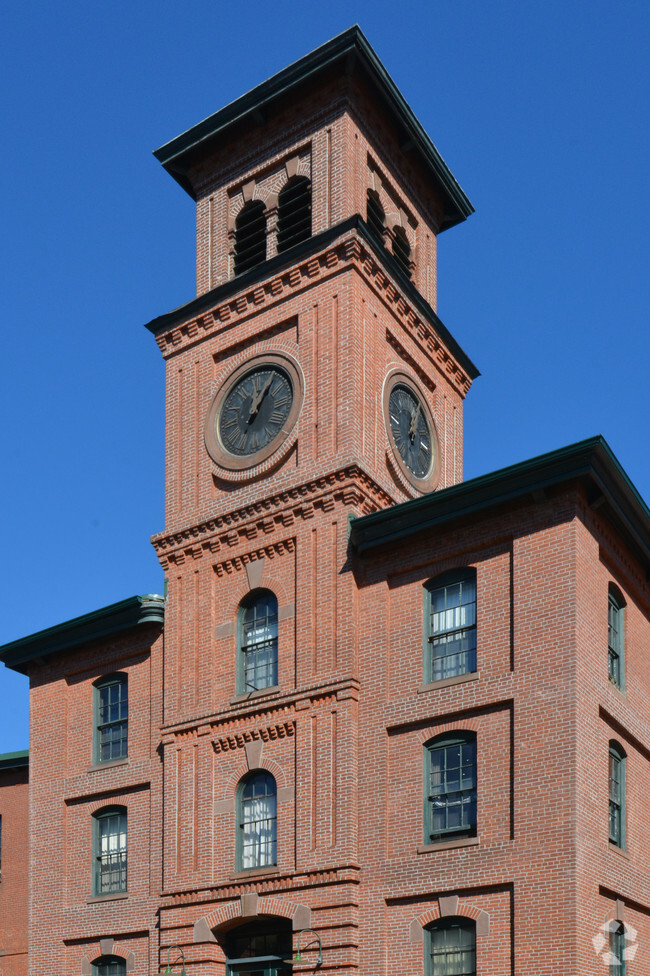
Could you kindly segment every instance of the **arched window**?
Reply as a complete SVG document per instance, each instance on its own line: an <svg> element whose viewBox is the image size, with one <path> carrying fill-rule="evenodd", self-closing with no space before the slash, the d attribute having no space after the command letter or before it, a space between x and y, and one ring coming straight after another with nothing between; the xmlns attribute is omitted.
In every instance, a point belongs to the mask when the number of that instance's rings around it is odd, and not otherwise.
<svg viewBox="0 0 650 976"><path fill-rule="evenodd" d="M625 602L620 591L611 583L608 592L608 672L609 680L619 688L624 688L624 612Z"/></svg>
<svg viewBox="0 0 650 976"><path fill-rule="evenodd" d="M609 748L609 839L612 844L623 849L625 845L625 820L626 774L626 755L623 749L616 741L610 739Z"/></svg>
<svg viewBox="0 0 650 976"><path fill-rule="evenodd" d="M473 568L441 575L427 584L425 615L427 623L425 647L424 678L428 683L476 671L476 572Z"/></svg>
<svg viewBox="0 0 650 976"><path fill-rule="evenodd" d="M244 923L229 931L224 937L223 944L227 961L227 973L231 976L236 973L255 974L255 976L275 976L279 973L291 971L292 943L292 931L291 920L278 917Z"/></svg>
<svg viewBox="0 0 650 976"><path fill-rule="evenodd" d="M457 732L435 738L426 744L425 759L425 826L424 843L434 843L458 837L476 837L477 810L476 735L471 732Z"/></svg>
<svg viewBox="0 0 650 976"><path fill-rule="evenodd" d="M258 199L247 203L237 216L235 226L235 275L240 274L260 264L266 260L266 216L264 204Z"/></svg>
<svg viewBox="0 0 650 976"><path fill-rule="evenodd" d="M312 232L312 217L311 188L310 181L304 177L295 177L288 182L279 194L278 201L277 246L278 253L284 251L309 238Z"/></svg>
<svg viewBox="0 0 650 976"><path fill-rule="evenodd" d="M119 957L110 955L112 956L102 956L93 963L92 968L93 976L125 976L126 972L126 965L125 961Z"/></svg>
<svg viewBox="0 0 650 976"><path fill-rule="evenodd" d="M378 238L383 243L385 224L385 213L380 201L378 193L370 188L367 192L367 223L370 229Z"/></svg>
<svg viewBox="0 0 650 976"><path fill-rule="evenodd" d="M434 922L425 929L426 972L427 976L476 976L476 934L474 921L463 917L449 916Z"/></svg>
<svg viewBox="0 0 650 976"><path fill-rule="evenodd" d="M275 686L278 682L278 606L276 596L268 590L261 590L253 593L242 602L239 613L239 653L237 681L238 692L242 694Z"/></svg>
<svg viewBox="0 0 650 976"><path fill-rule="evenodd" d="M119 673L102 678L94 685L95 733L95 742L94 751L96 764L126 758L128 754L128 679L126 674Z"/></svg>
<svg viewBox="0 0 650 976"><path fill-rule="evenodd" d="M94 815L93 857L94 861L94 895L102 895L126 892L127 888L127 810L123 807L110 807Z"/></svg>
<svg viewBox="0 0 650 976"><path fill-rule="evenodd" d="M275 778L267 771L257 770L243 778L239 785L237 795L238 837L237 850L238 869L243 870L272 866L277 863L277 792Z"/></svg>
<svg viewBox="0 0 650 976"><path fill-rule="evenodd" d="M404 274L409 278L411 277L411 251L407 236L402 227L395 227L393 234L392 247L393 255Z"/></svg>

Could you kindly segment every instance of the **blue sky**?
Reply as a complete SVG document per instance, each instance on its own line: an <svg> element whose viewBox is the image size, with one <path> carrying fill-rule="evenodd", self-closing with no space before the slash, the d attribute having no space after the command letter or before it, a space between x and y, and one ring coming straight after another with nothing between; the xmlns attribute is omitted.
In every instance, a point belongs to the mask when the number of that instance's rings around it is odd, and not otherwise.
<svg viewBox="0 0 650 976"><path fill-rule="evenodd" d="M154 149L348 26L359 23L477 210L466 223L443 234L439 243L439 316L482 371L465 406L465 475L478 475L595 434L603 434L643 496L650 500L650 457L647 449L650 280L648 265L650 119L650 7L646 4L574 0L395 2L297 3L135 0L106 3L33 1L0 5L0 113L4 150L0 159L3 251L0 309L4 338L0 438L4 547L0 644L134 594L161 591L164 582L148 537L163 528L163 363L145 322L194 296L194 204L150 155ZM0 752L27 746L27 679L0 669Z"/></svg>

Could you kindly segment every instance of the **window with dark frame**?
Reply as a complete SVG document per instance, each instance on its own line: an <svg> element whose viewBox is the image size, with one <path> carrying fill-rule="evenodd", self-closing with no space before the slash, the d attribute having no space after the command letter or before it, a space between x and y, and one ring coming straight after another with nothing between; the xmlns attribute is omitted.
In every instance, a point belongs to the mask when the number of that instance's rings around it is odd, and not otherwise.
<svg viewBox="0 0 650 976"><path fill-rule="evenodd" d="M239 974L243 976L277 976L277 974L291 971L292 945L292 928L290 919L274 917L242 923L225 934L223 945L226 958L228 976Z"/></svg>
<svg viewBox="0 0 650 976"><path fill-rule="evenodd" d="M472 568L444 575L430 582L427 587L428 647L425 652L425 681L430 682L456 677L463 674L475 672L477 668L476 661L476 572Z"/></svg>
<svg viewBox="0 0 650 976"><path fill-rule="evenodd" d="M278 253L285 251L301 242L310 238L312 233L312 210L311 187L310 181L305 177L294 177L284 187L278 195L277 248Z"/></svg>
<svg viewBox="0 0 650 976"><path fill-rule="evenodd" d="M619 591L610 584L608 594L608 679L619 688L623 688L624 676L623 664L624 660L624 608L625 604Z"/></svg>
<svg viewBox="0 0 650 976"><path fill-rule="evenodd" d="M471 732L461 732L436 738L426 745L425 806L425 843L434 843L448 839L476 836L477 812L476 735Z"/></svg>
<svg viewBox="0 0 650 976"><path fill-rule="evenodd" d="M116 807L97 813L94 817L94 894L98 896L127 892L127 813L124 807Z"/></svg>
<svg viewBox="0 0 650 976"><path fill-rule="evenodd" d="M425 943L427 956L425 969L427 976L476 976L476 933L474 920L452 916L437 920L425 929L426 937Z"/></svg>
<svg viewBox="0 0 650 976"><path fill-rule="evenodd" d="M115 956L102 956L93 963L92 968L93 976L125 976L126 972L126 964L125 960Z"/></svg>
<svg viewBox="0 0 650 976"><path fill-rule="evenodd" d="M277 599L271 591L264 590L255 592L243 601L239 613L239 635L238 692L243 694L275 686L278 682L278 608Z"/></svg>
<svg viewBox="0 0 650 976"><path fill-rule="evenodd" d="M620 848L624 848L625 834L625 771L626 759L624 751L613 739L609 746L609 842Z"/></svg>
<svg viewBox="0 0 650 976"><path fill-rule="evenodd" d="M128 680L126 674L117 674L104 678L95 684L94 690L95 698L95 762L102 763L127 758L128 754Z"/></svg>
<svg viewBox="0 0 650 976"><path fill-rule="evenodd" d="M266 771L257 770L244 778L239 785L237 798L238 835L237 864L239 871L273 866L277 863L277 789L274 777Z"/></svg>
<svg viewBox="0 0 650 976"><path fill-rule="evenodd" d="M258 200L248 201L236 218L235 227L234 270L235 275L241 274L262 263L266 260L266 213L264 203Z"/></svg>

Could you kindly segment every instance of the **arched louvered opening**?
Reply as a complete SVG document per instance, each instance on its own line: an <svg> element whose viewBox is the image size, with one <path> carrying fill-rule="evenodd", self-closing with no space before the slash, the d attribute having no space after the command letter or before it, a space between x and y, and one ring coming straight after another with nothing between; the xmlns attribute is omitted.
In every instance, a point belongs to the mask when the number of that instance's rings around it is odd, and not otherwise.
<svg viewBox="0 0 650 976"><path fill-rule="evenodd" d="M406 234L402 228L396 227L394 231L392 246L393 255L401 268L407 277L411 278L411 249Z"/></svg>
<svg viewBox="0 0 650 976"><path fill-rule="evenodd" d="M376 191L369 189L367 193L367 222L371 231L383 242L385 223L385 213L379 199L379 196Z"/></svg>
<svg viewBox="0 0 650 976"><path fill-rule="evenodd" d="M258 200L247 203L237 217L235 227L235 275L240 274L260 264L266 260L266 217L264 204Z"/></svg>
<svg viewBox="0 0 650 976"><path fill-rule="evenodd" d="M310 181L304 177L296 177L288 182L279 195L278 200L277 246L278 253L284 251L309 238L312 232L312 209Z"/></svg>

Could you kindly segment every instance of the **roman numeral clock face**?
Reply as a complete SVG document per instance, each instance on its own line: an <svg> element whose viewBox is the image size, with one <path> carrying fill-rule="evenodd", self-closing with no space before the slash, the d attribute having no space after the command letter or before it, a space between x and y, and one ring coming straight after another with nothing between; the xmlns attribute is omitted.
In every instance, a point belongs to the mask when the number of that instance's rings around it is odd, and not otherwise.
<svg viewBox="0 0 650 976"><path fill-rule="evenodd" d="M434 423L424 397L417 392L412 385L398 374L388 384L384 399L386 425L394 455L400 471L412 485L422 492L432 490L438 478L438 442Z"/></svg>
<svg viewBox="0 0 650 976"><path fill-rule="evenodd" d="M287 374L276 366L262 366L247 373L235 383L225 397L218 419L218 434L224 448L234 456L241 457L255 454L272 443L281 432L289 416L293 400L293 392L291 382Z"/></svg>
<svg viewBox="0 0 650 976"><path fill-rule="evenodd" d="M207 450L218 465L227 469L239 470L256 466L274 453L286 439L297 419L302 395L302 382L298 367L287 358L279 355L257 358L234 372L223 385L211 405L206 423L205 438Z"/></svg>

